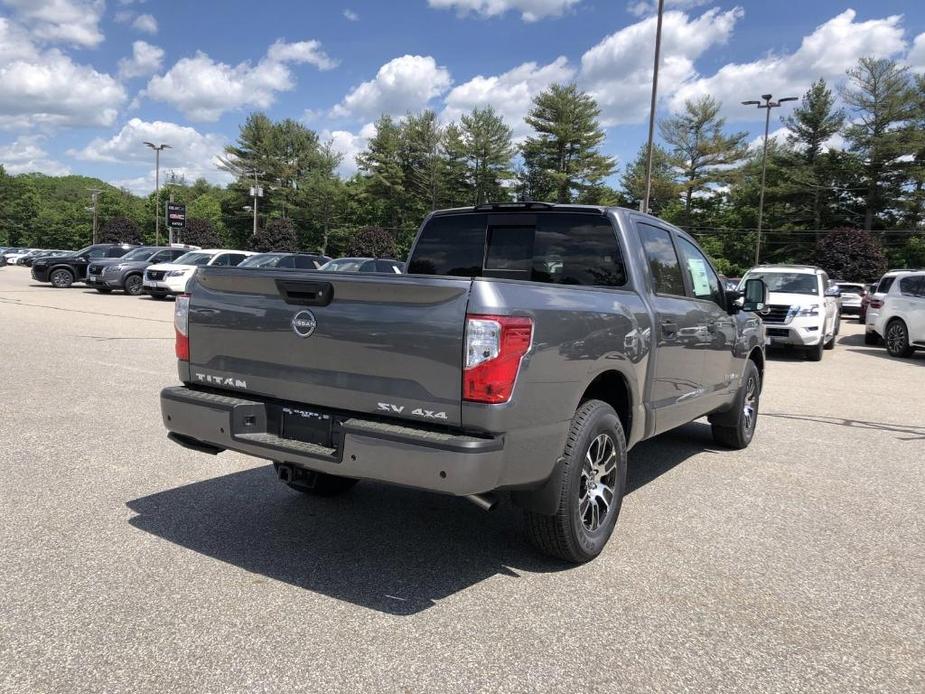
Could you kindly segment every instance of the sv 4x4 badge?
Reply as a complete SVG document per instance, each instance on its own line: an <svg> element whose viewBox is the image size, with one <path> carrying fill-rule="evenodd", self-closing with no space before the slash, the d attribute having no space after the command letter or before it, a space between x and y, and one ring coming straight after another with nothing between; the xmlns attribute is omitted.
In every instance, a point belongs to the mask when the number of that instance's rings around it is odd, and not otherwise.
<svg viewBox="0 0 925 694"><path fill-rule="evenodd" d="M447 420L447 413L443 411L438 412L415 407L409 414L420 417L438 420ZM389 403L377 402L377 410L394 414L403 414L406 408L404 405L398 405Z"/></svg>

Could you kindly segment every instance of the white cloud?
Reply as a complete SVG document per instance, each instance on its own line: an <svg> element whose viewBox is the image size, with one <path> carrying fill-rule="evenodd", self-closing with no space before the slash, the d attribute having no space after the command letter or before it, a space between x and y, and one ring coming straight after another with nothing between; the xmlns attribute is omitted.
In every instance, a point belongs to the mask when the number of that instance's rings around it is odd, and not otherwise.
<svg viewBox="0 0 925 694"><path fill-rule="evenodd" d="M161 70L164 50L139 39L133 43L132 58L124 58L119 61L119 74L122 79L128 79L150 75Z"/></svg>
<svg viewBox="0 0 925 694"><path fill-rule="evenodd" d="M893 56L905 49L900 15L860 22L855 22L856 12L848 9L816 28L811 34L803 38L801 45L794 53L778 55L773 54L748 63L728 63L712 76L692 80L675 90L668 103L675 110L680 110L685 100L710 94L724 103L724 114L731 120L749 121L756 119L751 110L739 105L741 100L757 98L760 93L771 93L777 96L801 96L813 81L821 77L831 82L840 81L846 72L862 56L885 57Z"/></svg>
<svg viewBox="0 0 925 694"><path fill-rule="evenodd" d="M548 65L539 66L533 62L525 63L497 76L478 76L453 88L446 97L446 105L441 117L443 121L456 121L461 115L479 107L492 106L514 130L515 139L524 136L530 128L522 120L530 108L533 97L554 82L569 82L574 76L575 72L565 57L560 57Z"/></svg>
<svg viewBox="0 0 925 694"><path fill-rule="evenodd" d="M124 88L110 75L96 71L92 67L78 64L58 49L39 50L22 28L0 16L0 128L23 128L35 125L68 126L111 125L115 120L118 108L126 98Z"/></svg>
<svg viewBox="0 0 925 694"><path fill-rule="evenodd" d="M35 38L50 42L59 42L84 47L94 47L101 43L104 37L99 28L99 23L105 8L105 0L0 0L5 5L13 10L17 19L29 28Z"/></svg>
<svg viewBox="0 0 925 694"><path fill-rule="evenodd" d="M269 49L266 56L254 66L248 61L232 66L215 61L199 50L193 57L180 59L164 76L155 76L150 80L145 93L150 98L170 103L194 121L215 121L226 111L246 106L268 108L274 101L276 92L292 90L295 85L294 77L289 67L289 63L309 63L322 70L330 69L337 64L326 55L317 41L304 41L290 44L278 39Z"/></svg>
<svg viewBox="0 0 925 694"><path fill-rule="evenodd" d="M627 4L627 11L631 14L639 17L657 13L658 0L633 0ZM664 9L676 9L685 10L692 9L709 4L714 0L666 0L664 4Z"/></svg>
<svg viewBox="0 0 925 694"><path fill-rule="evenodd" d="M200 176L214 182L227 183L232 177L217 169L217 160L227 142L223 135L209 133L202 134L194 128L164 121L145 121L139 118L132 118L111 138L95 138L81 149L67 151L69 155L84 161L118 164L151 166L151 185L143 192L149 192L154 187L153 172L154 152L143 144L148 141L158 144L165 143L172 147L161 152L160 159L162 178L166 171L173 171L191 181ZM147 176L122 179L117 183L133 190L146 187Z"/></svg>
<svg viewBox="0 0 925 694"><path fill-rule="evenodd" d="M614 32L582 55L579 82L596 100L602 112L602 121L606 125L640 122L647 117L650 102L653 53L656 19L650 17ZM735 25L744 15L739 7L723 12L714 8L693 19L684 13L676 11L665 12L662 33L663 40L659 76L659 94L670 95L697 75L694 61L711 47L725 43L731 35Z"/></svg>
<svg viewBox="0 0 925 694"><path fill-rule="evenodd" d="M42 146L44 138L38 135L23 135L9 145L0 146L0 161L7 173L12 174L39 172L52 176L66 175L70 173L70 169L65 165L51 158Z"/></svg>
<svg viewBox="0 0 925 694"><path fill-rule="evenodd" d="M145 33L156 34L158 30L158 24L156 19L150 14L142 14L137 16L132 23L132 27L137 30Z"/></svg>
<svg viewBox="0 0 925 694"><path fill-rule="evenodd" d="M906 58L906 62L914 72L925 73L925 33L922 33L915 37L911 48Z"/></svg>
<svg viewBox="0 0 925 694"><path fill-rule="evenodd" d="M429 7L440 9L455 9L460 16L475 14L484 17L494 17L505 13L511 10L520 12L523 20L527 22L534 22L549 17L561 16L565 11L578 4L582 0L428 0Z"/></svg>
<svg viewBox="0 0 925 694"><path fill-rule="evenodd" d="M349 178L357 172L356 156L366 149L367 142L377 133L374 123L368 123L357 133L341 130L325 130L321 132L320 137L321 141L330 141L332 148L343 156L337 172L342 176Z"/></svg>
<svg viewBox="0 0 925 694"><path fill-rule="evenodd" d="M432 99L444 93L452 83L449 71L437 64L432 56L405 55L394 59L380 67L375 78L361 84L350 91L339 105L333 107L332 116L339 117L375 118L383 113L399 115L422 108Z"/></svg>
<svg viewBox="0 0 925 694"><path fill-rule="evenodd" d="M356 12L350 9L344 9L342 15L349 21L354 22L359 21L360 17Z"/></svg>

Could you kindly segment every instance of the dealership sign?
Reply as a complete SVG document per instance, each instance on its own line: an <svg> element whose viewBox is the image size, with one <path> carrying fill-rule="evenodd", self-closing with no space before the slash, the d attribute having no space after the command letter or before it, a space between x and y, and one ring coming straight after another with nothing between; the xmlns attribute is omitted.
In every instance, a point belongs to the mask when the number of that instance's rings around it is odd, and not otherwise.
<svg viewBox="0 0 925 694"><path fill-rule="evenodd" d="M166 205L166 214L167 226L171 228L185 228L186 212L186 208L183 204L168 202Z"/></svg>

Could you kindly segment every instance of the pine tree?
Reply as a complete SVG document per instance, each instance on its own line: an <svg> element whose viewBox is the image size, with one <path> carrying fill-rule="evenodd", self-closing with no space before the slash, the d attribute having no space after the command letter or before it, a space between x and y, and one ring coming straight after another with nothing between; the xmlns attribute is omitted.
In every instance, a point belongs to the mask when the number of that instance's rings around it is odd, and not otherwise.
<svg viewBox="0 0 925 694"><path fill-rule="evenodd" d="M658 145L653 145L651 188L649 203L649 212L658 216L677 199L679 190L674 178L675 174L668 152ZM638 209L645 196L647 169L647 147L644 143L633 161L627 165L621 178L621 185L626 195L625 204Z"/></svg>
<svg viewBox="0 0 925 694"><path fill-rule="evenodd" d="M357 156L357 164L360 171L365 175L367 192L375 200L378 211L377 217L388 226L395 228L400 227L404 220L404 206L407 194L401 156L402 148L402 136L400 127L389 115L383 115L375 122L376 134L369 140L366 150Z"/></svg>
<svg viewBox="0 0 925 694"><path fill-rule="evenodd" d="M468 176L469 172L466 147L460 127L455 122L446 126L441 146L441 154L443 161L443 180L444 204L449 207L457 207L471 204L472 198Z"/></svg>
<svg viewBox="0 0 925 694"><path fill-rule="evenodd" d="M509 199L509 195L504 188L504 182L511 178L510 165L514 150L512 142L512 129L506 125L501 117L490 106L482 109L476 108L472 112L461 117L461 134L468 166L468 176L470 188L470 203L478 205L485 202Z"/></svg>
<svg viewBox="0 0 925 694"><path fill-rule="evenodd" d="M729 135L724 134L725 119L719 116L721 103L711 97L705 96L698 99L685 101L684 112L661 122L659 127L662 138L671 146L671 163L679 174L684 194L684 225L690 227L692 202L695 193L707 189L711 184L722 182L729 178L726 169L739 163L747 155L746 132L740 132Z"/></svg>
<svg viewBox="0 0 925 694"><path fill-rule="evenodd" d="M599 186L615 169L615 160L598 152L598 148L604 140L605 134L599 123L600 110L591 96L581 91L574 85L554 84L534 98L533 106L524 120L536 132L521 145L526 173L527 186L532 197L560 202L572 202L581 199L586 190Z"/></svg>
<svg viewBox="0 0 925 694"><path fill-rule="evenodd" d="M844 132L850 147L863 161L864 201L865 205L864 228L871 231L875 220L886 212L894 200L899 199L905 165L900 157L910 153L911 146L907 124L914 116L915 105L907 68L901 67L893 60L864 57L857 66L848 70L849 84L842 90L842 97L854 116ZM886 221L881 219L877 225L881 225Z"/></svg>
<svg viewBox="0 0 925 694"><path fill-rule="evenodd" d="M439 207L442 194L442 183L443 165L440 148L443 132L435 113L429 109L417 114L409 114L400 126L402 143L401 156L409 205L414 216L420 216Z"/></svg>

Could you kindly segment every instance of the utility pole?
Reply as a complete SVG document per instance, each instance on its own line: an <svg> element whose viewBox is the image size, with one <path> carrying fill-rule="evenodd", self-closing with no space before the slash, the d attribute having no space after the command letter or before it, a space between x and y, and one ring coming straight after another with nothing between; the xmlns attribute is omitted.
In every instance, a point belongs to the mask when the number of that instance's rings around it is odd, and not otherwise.
<svg viewBox="0 0 925 694"><path fill-rule="evenodd" d="M258 197L262 197L263 192L258 183L258 172L255 168L253 171L254 181L254 185L250 192L253 198L253 235L256 236L258 227Z"/></svg>
<svg viewBox="0 0 925 694"><path fill-rule="evenodd" d="M88 189L91 194L91 197L93 205L92 210L93 216L92 239L92 243L94 244L98 243L98 197L102 190L96 189Z"/></svg>
<svg viewBox="0 0 925 694"><path fill-rule="evenodd" d="M664 0L658 0L655 49L652 86L648 130L645 194L640 207L641 212L648 213L651 193L651 185L653 161L653 143L657 95L658 75L660 59L660 50L663 16Z"/></svg>
<svg viewBox="0 0 925 694"><path fill-rule="evenodd" d="M159 206L160 202L159 191L159 156L161 151L167 148L171 148L171 146L167 144L162 144L156 145L150 142L145 141L144 144L155 151L156 155L156 181L155 208L156 230L156 245L160 245L159 234L160 211Z"/></svg>
<svg viewBox="0 0 925 694"><path fill-rule="evenodd" d="M755 105L760 109L766 109L762 161L762 168L759 201L757 232L755 254L755 265L759 265L763 215L763 207L765 191L767 156L770 113L772 108L778 107L784 102L797 100L797 97L785 97L772 102L772 94L765 94L760 96L764 102L756 100L750 100L741 102L744 106Z"/></svg>

